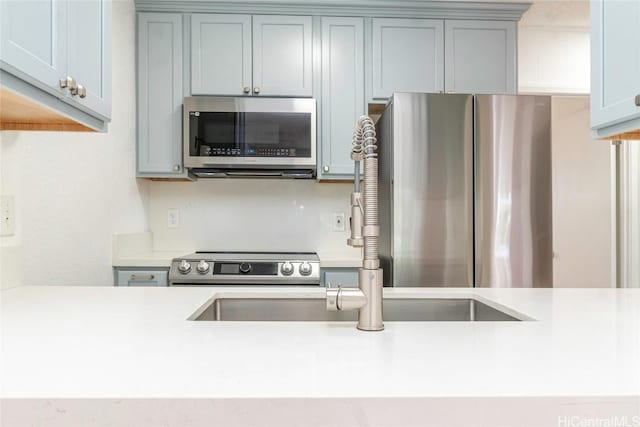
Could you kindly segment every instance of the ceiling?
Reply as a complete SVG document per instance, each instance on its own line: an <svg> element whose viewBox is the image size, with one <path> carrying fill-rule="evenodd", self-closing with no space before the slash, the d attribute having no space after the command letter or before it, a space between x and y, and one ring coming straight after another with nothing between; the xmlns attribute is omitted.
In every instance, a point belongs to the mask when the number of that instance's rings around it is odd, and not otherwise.
<svg viewBox="0 0 640 427"><path fill-rule="evenodd" d="M533 0L532 6L524 15L520 23L521 26L569 27L589 27L590 23L590 5L588 0Z"/></svg>

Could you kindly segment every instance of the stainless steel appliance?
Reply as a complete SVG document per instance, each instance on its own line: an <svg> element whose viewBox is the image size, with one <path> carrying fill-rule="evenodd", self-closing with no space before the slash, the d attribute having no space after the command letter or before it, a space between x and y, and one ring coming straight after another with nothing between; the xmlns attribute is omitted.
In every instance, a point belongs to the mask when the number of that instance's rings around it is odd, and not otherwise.
<svg viewBox="0 0 640 427"><path fill-rule="evenodd" d="M285 253L249 252L197 252L185 256L173 259L169 271L169 286L180 285L312 285L318 286L320 282L320 263L317 254L290 252Z"/></svg>
<svg viewBox="0 0 640 427"><path fill-rule="evenodd" d="M202 97L185 97L183 107L184 163L191 173L200 177L244 177L248 176L302 178L311 178L315 176L316 164L316 104L314 99L300 98L224 97Z"/></svg>
<svg viewBox="0 0 640 427"><path fill-rule="evenodd" d="M395 93L377 124L380 170L380 251L385 286L551 287L552 281L551 109L550 97L540 96L438 94Z"/></svg>

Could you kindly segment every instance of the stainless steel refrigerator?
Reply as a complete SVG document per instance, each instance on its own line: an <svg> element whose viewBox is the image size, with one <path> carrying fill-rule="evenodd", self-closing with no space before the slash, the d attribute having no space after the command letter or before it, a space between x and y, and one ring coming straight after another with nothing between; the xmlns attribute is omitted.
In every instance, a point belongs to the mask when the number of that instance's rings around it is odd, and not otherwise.
<svg viewBox="0 0 640 427"><path fill-rule="evenodd" d="M482 287L552 287L551 97L546 96L395 93L377 123L379 145L380 251L385 286Z"/></svg>

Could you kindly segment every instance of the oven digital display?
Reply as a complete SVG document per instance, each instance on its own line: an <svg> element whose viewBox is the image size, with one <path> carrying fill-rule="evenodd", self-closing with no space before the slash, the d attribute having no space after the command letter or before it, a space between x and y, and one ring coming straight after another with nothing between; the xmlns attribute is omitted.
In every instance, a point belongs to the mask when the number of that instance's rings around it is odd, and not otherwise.
<svg viewBox="0 0 640 427"><path fill-rule="evenodd" d="M239 274L239 264L221 264L220 267L220 273L223 274Z"/></svg>

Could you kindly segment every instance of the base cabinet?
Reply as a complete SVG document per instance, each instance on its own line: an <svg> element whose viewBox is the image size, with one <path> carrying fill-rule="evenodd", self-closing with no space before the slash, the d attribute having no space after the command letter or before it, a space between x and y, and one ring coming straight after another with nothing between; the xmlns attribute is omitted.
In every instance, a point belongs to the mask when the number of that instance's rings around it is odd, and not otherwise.
<svg viewBox="0 0 640 427"><path fill-rule="evenodd" d="M355 267L351 268L339 268L322 268L321 279L321 286L328 287L358 287L358 268Z"/></svg>
<svg viewBox="0 0 640 427"><path fill-rule="evenodd" d="M135 267L114 267L114 286L168 286L168 276L169 268Z"/></svg>

